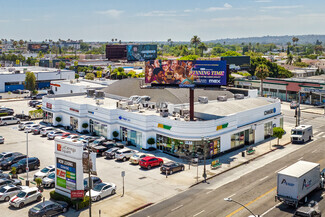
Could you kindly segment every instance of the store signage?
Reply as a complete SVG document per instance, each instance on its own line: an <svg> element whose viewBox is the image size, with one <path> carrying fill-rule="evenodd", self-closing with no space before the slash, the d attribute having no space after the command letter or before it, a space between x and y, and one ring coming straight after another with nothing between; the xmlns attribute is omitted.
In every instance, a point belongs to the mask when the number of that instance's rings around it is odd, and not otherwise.
<svg viewBox="0 0 325 217"><path fill-rule="evenodd" d="M70 110L75 112L79 113L79 110L71 108L70 109Z"/></svg>
<svg viewBox="0 0 325 217"><path fill-rule="evenodd" d="M192 145L194 143L191 141L185 141L185 144L188 145Z"/></svg>
<svg viewBox="0 0 325 217"><path fill-rule="evenodd" d="M92 111L88 111L89 114L94 114L94 112Z"/></svg>
<svg viewBox="0 0 325 217"><path fill-rule="evenodd" d="M61 87L59 84L56 84L50 83L50 86Z"/></svg>
<svg viewBox="0 0 325 217"><path fill-rule="evenodd" d="M171 126L170 126L158 123L158 126L156 127L165 129L169 130L173 127Z"/></svg>
<svg viewBox="0 0 325 217"><path fill-rule="evenodd" d="M52 109L52 104L50 103L46 103L46 108L51 109Z"/></svg>
<svg viewBox="0 0 325 217"><path fill-rule="evenodd" d="M271 109L264 111L264 115L267 115L271 114L276 113L276 108L272 108L274 109Z"/></svg>
<svg viewBox="0 0 325 217"><path fill-rule="evenodd" d="M84 190L72 190L71 193L71 198L83 198L84 196Z"/></svg>
<svg viewBox="0 0 325 217"><path fill-rule="evenodd" d="M216 130L218 131L219 130L224 129L228 127L228 123L225 124L217 126Z"/></svg>
<svg viewBox="0 0 325 217"><path fill-rule="evenodd" d="M127 118L120 116L119 115L119 120L127 121L130 122L131 120Z"/></svg>
<svg viewBox="0 0 325 217"><path fill-rule="evenodd" d="M325 90L321 89L311 88L304 88L303 91L308 92L314 92L321 93L325 93Z"/></svg>
<svg viewBox="0 0 325 217"><path fill-rule="evenodd" d="M76 149L72 147L66 146L67 145L57 143L57 151L61 152L65 154L71 154L69 155L76 153Z"/></svg>
<svg viewBox="0 0 325 217"><path fill-rule="evenodd" d="M57 158L56 172L57 182L57 186L71 190L76 190L76 164L77 163L66 160L59 158Z"/></svg>

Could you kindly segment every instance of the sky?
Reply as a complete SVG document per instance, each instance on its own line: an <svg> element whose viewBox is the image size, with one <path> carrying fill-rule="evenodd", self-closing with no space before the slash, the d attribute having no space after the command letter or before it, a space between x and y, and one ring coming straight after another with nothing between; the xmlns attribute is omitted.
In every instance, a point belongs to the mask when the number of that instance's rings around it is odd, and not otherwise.
<svg viewBox="0 0 325 217"><path fill-rule="evenodd" d="M170 38L174 41L189 41L194 35L198 35L203 41L226 38L233 38L278 35L325 34L324 22L325 16L325 0L319 0L188 0L75 0L58 0L54 1L46 0L0 0L1 9L0 18L0 39L5 38L7 39L41 41L48 39L56 40L61 39L65 40L69 39L76 40L82 39L86 41L109 41L113 38L126 42L139 41L166 41Z"/></svg>

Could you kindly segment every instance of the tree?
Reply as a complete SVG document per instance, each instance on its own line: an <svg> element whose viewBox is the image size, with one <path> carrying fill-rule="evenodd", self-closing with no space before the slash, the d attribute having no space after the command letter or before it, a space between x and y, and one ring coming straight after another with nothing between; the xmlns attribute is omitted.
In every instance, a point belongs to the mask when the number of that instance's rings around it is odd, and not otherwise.
<svg viewBox="0 0 325 217"><path fill-rule="evenodd" d="M119 135L120 134L116 131L112 131L114 132L112 134L114 138L117 138Z"/></svg>
<svg viewBox="0 0 325 217"><path fill-rule="evenodd" d="M31 93L35 90L36 86L36 77L34 73L32 72L27 71L25 75L25 88L31 92Z"/></svg>
<svg viewBox="0 0 325 217"><path fill-rule="evenodd" d="M15 49L18 44L18 42L17 41L13 41L13 45Z"/></svg>
<svg viewBox="0 0 325 217"><path fill-rule="evenodd" d="M21 47L24 43L25 42L21 39L22 40L18 40L20 41L18 42Z"/></svg>
<svg viewBox="0 0 325 217"><path fill-rule="evenodd" d="M61 69L65 69L66 65L66 63L62 61L60 61L59 64L59 68Z"/></svg>
<svg viewBox="0 0 325 217"><path fill-rule="evenodd" d="M85 75L85 79L90 80L94 80L95 79L95 75L92 73L88 73Z"/></svg>
<svg viewBox="0 0 325 217"><path fill-rule="evenodd" d="M200 43L198 47L201 51L201 58L203 55L204 51L208 50L207 49L207 47L203 42L201 43Z"/></svg>
<svg viewBox="0 0 325 217"><path fill-rule="evenodd" d="M241 56L241 54L235 51L226 51L226 52L221 54L221 56Z"/></svg>
<svg viewBox="0 0 325 217"><path fill-rule="evenodd" d="M196 53L196 49L199 43L200 44L201 43L201 39L197 36L196 35L194 36L193 37L190 42L192 43L190 44L193 44L195 48L195 55Z"/></svg>
<svg viewBox="0 0 325 217"><path fill-rule="evenodd" d="M268 67L264 64L262 64L258 66L255 71L255 76L261 80L261 96L263 96L263 80L267 77L269 76L269 71Z"/></svg>
<svg viewBox="0 0 325 217"><path fill-rule="evenodd" d="M292 65L294 59L292 54L289 54L287 57L286 65L287 64Z"/></svg>
<svg viewBox="0 0 325 217"><path fill-rule="evenodd" d="M283 129L280 127L274 127L273 130L273 135L275 138L276 136L278 140L277 141L277 145L279 145L279 139L281 139L285 132L284 129Z"/></svg>
<svg viewBox="0 0 325 217"><path fill-rule="evenodd" d="M155 144L155 139L151 137L152 138L148 138L147 142L150 146L151 145Z"/></svg>

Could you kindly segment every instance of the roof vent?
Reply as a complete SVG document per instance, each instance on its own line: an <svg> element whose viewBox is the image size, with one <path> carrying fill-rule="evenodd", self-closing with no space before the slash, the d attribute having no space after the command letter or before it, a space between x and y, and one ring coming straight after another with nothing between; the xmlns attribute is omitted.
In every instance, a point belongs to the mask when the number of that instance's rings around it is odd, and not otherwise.
<svg viewBox="0 0 325 217"><path fill-rule="evenodd" d="M87 97L94 97L95 93L95 90L93 89L87 89Z"/></svg>
<svg viewBox="0 0 325 217"><path fill-rule="evenodd" d="M96 91L95 93L95 97L98 98L104 98L105 95L103 91Z"/></svg>

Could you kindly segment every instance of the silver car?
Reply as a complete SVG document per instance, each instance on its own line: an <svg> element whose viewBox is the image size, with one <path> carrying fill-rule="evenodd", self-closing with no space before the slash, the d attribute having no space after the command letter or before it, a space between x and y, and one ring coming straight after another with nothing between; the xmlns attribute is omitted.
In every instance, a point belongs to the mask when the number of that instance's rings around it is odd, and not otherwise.
<svg viewBox="0 0 325 217"><path fill-rule="evenodd" d="M52 127L48 127L41 129L40 133L42 137L48 136L47 135L48 133L54 130L56 130Z"/></svg>
<svg viewBox="0 0 325 217"><path fill-rule="evenodd" d="M31 121L27 121L29 122L23 122L18 125L18 129L20 130L24 130L27 125L31 125L35 123Z"/></svg>
<svg viewBox="0 0 325 217"><path fill-rule="evenodd" d="M54 140L56 136L60 136L64 133L61 131L52 131L47 134L47 138L50 139Z"/></svg>
<svg viewBox="0 0 325 217"><path fill-rule="evenodd" d="M42 181L43 186L47 188L54 188L55 186L55 173L50 173L48 176L43 178Z"/></svg>
<svg viewBox="0 0 325 217"><path fill-rule="evenodd" d="M0 136L0 144L3 144L5 139L3 136Z"/></svg>
<svg viewBox="0 0 325 217"><path fill-rule="evenodd" d="M29 125L25 126L25 127L24 131L30 133L32 132L32 130L38 127L40 127L40 125L38 124L33 124Z"/></svg>
<svg viewBox="0 0 325 217"><path fill-rule="evenodd" d="M22 189L27 188L26 186L19 186L11 185L7 185L0 188L0 201L4 201L8 202L10 199L12 197L18 194Z"/></svg>

